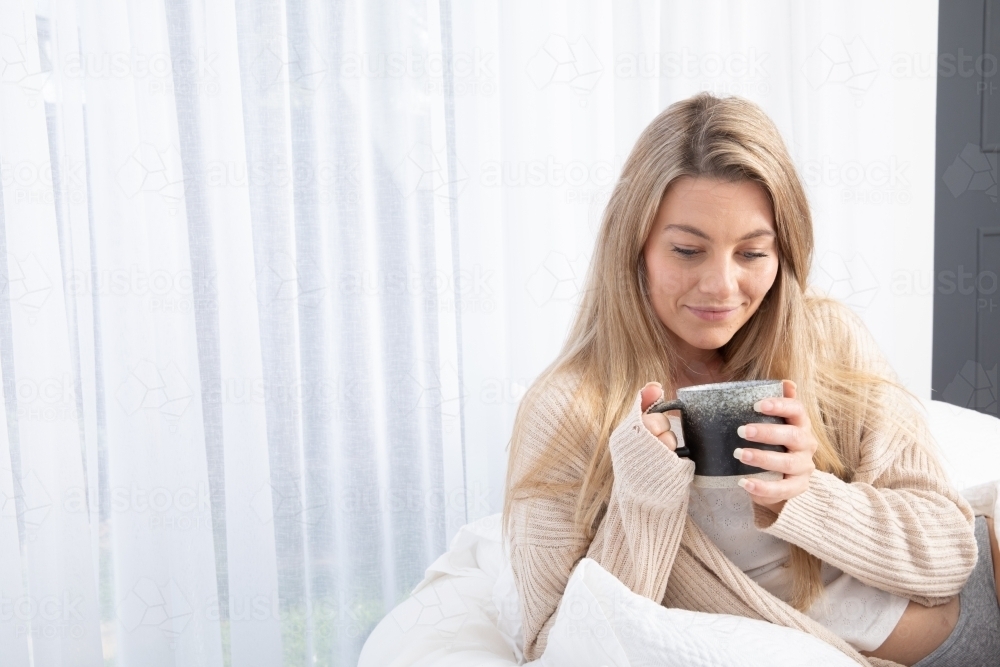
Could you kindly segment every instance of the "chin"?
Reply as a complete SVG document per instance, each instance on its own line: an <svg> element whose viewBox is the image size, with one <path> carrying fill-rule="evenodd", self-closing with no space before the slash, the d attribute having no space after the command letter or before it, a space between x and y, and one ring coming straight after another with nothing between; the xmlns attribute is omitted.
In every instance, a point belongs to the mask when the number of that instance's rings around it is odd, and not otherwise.
<svg viewBox="0 0 1000 667"><path fill-rule="evenodd" d="M681 336L689 345L702 350L715 350L720 348L730 341L732 337L732 333L725 331L702 331L698 332L690 332L691 335Z"/></svg>

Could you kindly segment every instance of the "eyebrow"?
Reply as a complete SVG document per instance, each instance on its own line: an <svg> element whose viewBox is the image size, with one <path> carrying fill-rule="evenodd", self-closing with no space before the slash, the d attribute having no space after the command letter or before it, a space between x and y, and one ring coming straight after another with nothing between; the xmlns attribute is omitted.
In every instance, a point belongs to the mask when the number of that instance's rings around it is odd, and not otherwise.
<svg viewBox="0 0 1000 667"><path fill-rule="evenodd" d="M674 229L694 235L707 240L712 240L705 232L695 227L682 224L670 224L665 227L663 231ZM737 240L743 241L764 236L774 236L774 232L768 229L760 228L745 235Z"/></svg>

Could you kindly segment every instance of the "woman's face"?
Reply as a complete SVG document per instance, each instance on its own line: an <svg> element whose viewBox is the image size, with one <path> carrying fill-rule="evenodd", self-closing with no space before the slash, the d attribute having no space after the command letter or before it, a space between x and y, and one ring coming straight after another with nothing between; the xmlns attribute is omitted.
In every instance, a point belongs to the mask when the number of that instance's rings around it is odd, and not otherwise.
<svg viewBox="0 0 1000 667"><path fill-rule="evenodd" d="M729 182L706 177L681 177L671 183L659 207L654 224L643 249L653 307L658 317L668 329L682 357L696 359L726 344L755 312L775 280L779 268L772 207L764 188L752 181Z"/></svg>

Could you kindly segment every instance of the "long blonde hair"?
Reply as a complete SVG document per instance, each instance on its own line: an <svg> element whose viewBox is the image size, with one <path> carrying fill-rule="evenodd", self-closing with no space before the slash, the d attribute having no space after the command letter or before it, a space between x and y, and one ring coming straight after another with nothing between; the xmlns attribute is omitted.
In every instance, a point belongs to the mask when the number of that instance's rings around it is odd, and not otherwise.
<svg viewBox="0 0 1000 667"><path fill-rule="evenodd" d="M667 187L680 176L755 181L766 191L773 207L779 262L776 280L757 311L720 351L724 374L734 379L786 378L794 380L819 442L813 461L818 469L848 480L852 472L840 453L832 425L839 417L856 415L880 383L894 380L852 369L822 353L810 320L806 287L813 249L812 221L808 202L792 161L774 124L755 103L736 97L719 98L703 93L669 106L644 129L627 160L604 213L581 304L563 349L555 361L542 373L523 398L513 428L504 507L504 527L508 527L513 499L556 493L576 493L576 524L591 539L612 491L613 471L608 442L611 432L627 414L639 389L650 380L660 381L669 397L679 359L651 304L642 250ZM528 470L514 478L522 448L525 415L550 382L568 374L579 378L572 413L564 422L558 441ZM804 611L822 591L819 560L793 544L790 557L793 576L792 606ZM555 466L567 447L578 447L595 433L596 443L581 481L570 486L543 482L543 470Z"/></svg>

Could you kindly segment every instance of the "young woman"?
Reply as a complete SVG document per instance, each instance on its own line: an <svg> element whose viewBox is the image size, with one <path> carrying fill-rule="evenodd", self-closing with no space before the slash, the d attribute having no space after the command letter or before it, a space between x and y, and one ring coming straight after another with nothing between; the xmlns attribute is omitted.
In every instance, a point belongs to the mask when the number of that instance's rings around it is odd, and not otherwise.
<svg viewBox="0 0 1000 667"><path fill-rule="evenodd" d="M604 213L582 305L561 354L523 397L512 436L503 524L520 597L527 660L541 656L571 569L584 557L593 558L637 593L671 607L748 616L803 630L828 641L863 664L1000 665L1000 561L991 522L975 517L969 504L950 487L937 460L925 421L911 395L901 387L862 323L847 308L806 291L813 244L811 216L802 186L775 126L757 106L745 100L701 94L668 107L641 133ZM785 445L788 453L736 450L745 463L784 474L781 480L746 479L734 490L693 487L693 463L674 454L680 435L676 418L645 411L657 401L674 399L677 388L723 380L785 378L785 398L761 401L758 411L786 418L786 424L746 426L739 431L749 441Z"/></svg>

